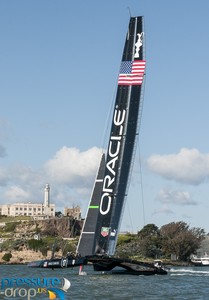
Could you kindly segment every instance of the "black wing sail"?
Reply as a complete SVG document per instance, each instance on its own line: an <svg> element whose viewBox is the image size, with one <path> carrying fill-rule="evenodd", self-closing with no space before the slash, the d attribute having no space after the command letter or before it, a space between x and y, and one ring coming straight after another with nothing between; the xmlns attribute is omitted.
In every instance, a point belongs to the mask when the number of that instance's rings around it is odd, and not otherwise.
<svg viewBox="0 0 209 300"><path fill-rule="evenodd" d="M103 186L100 203L94 247L96 254L104 254L113 255L115 250L120 223L125 202L132 163L133 163L137 132L139 123L139 115L142 99L142 88L145 69L145 64L143 46L144 31L143 30L143 17L135 17L130 19L129 27L122 58L121 67L118 81L118 85L113 115L112 125L107 153Z"/></svg>
<svg viewBox="0 0 209 300"><path fill-rule="evenodd" d="M105 154L103 154L101 160L98 172L95 181L94 187L93 189L91 198L87 212L87 214L80 237L77 249L77 254L81 255L83 257L85 256L94 254L94 241L96 228L97 224L97 220L100 200L103 183L104 174L105 166Z"/></svg>

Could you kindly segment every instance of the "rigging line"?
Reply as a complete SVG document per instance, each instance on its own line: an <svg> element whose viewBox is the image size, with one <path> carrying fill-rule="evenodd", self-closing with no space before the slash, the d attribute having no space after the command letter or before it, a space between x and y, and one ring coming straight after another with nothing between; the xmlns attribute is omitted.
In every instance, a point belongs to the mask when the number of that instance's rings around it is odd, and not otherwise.
<svg viewBox="0 0 209 300"><path fill-rule="evenodd" d="M126 204L127 206L129 219L132 232L133 233L134 233L134 229L131 216L130 208L128 202L128 200Z"/></svg>
<svg viewBox="0 0 209 300"><path fill-rule="evenodd" d="M64 256L64 252L68 243L67 241L64 241L62 245L62 258ZM65 256L66 256L66 255L65 254Z"/></svg>
<svg viewBox="0 0 209 300"><path fill-rule="evenodd" d="M109 98L111 98L112 102L111 100L109 108L105 122L105 124L100 144L102 149L102 153L104 153L108 146L108 140L109 134L111 127L111 121L112 115L114 112L114 101L112 99L114 99L116 95L117 91L117 86L114 86L112 93L112 97ZM118 73L117 76L116 74L117 78L118 78Z"/></svg>
<svg viewBox="0 0 209 300"><path fill-rule="evenodd" d="M127 7L127 8L129 12L130 18L132 17L130 7Z"/></svg>
<svg viewBox="0 0 209 300"><path fill-rule="evenodd" d="M145 227L145 214L144 199L143 185L142 174L141 161L140 148L139 141L138 143L139 159L140 176L141 192L142 205L143 217L143 223Z"/></svg>

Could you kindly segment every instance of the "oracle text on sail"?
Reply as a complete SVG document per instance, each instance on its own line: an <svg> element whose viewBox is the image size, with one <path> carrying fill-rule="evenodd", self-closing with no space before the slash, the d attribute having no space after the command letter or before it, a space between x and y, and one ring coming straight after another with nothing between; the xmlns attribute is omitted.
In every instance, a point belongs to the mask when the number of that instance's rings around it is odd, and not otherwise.
<svg viewBox="0 0 209 300"><path fill-rule="evenodd" d="M115 135L111 135L108 150L107 156L106 171L107 171L105 177L104 177L102 194L100 204L100 213L103 215L107 215L110 211L113 199L114 199L113 195L115 183L115 181L118 169L118 161L122 146L122 141L124 134L125 126L124 126L126 114L126 110L120 110L116 108L114 113L113 124L114 128L113 132L117 132L119 134Z"/></svg>

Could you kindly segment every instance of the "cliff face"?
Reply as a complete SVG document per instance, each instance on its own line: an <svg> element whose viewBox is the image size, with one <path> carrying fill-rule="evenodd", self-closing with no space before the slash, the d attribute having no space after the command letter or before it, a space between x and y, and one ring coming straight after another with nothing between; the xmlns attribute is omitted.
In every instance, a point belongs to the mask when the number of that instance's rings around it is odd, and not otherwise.
<svg viewBox="0 0 209 300"><path fill-rule="evenodd" d="M29 250L28 241L32 239L38 235L42 239L49 237L55 240L57 237L67 239L72 239L80 235L81 230L82 226L82 221L75 220L71 218L67 217L61 218L56 218L44 220L24 221L20 222L15 221L9 224L15 225L13 230L9 230L8 224L6 224L1 231L0 254L0 263L21 263L26 263L32 260L50 259L52 254L51 247L46 247L46 251L42 252L38 250L34 251L30 249ZM6 253L11 253L12 257L10 258L9 262L6 262L3 258ZM62 251L60 250L54 254L58 257L62 257Z"/></svg>
<svg viewBox="0 0 209 300"><path fill-rule="evenodd" d="M31 237L35 234L40 233L41 236L57 236L65 238L72 238L80 235L80 234L82 227L82 221L69 218L51 218L53 219L42 220L38 220L26 222L22 222L16 226L14 231L17 238L19 236L30 237Z"/></svg>
<svg viewBox="0 0 209 300"><path fill-rule="evenodd" d="M7 263L3 258L3 256L9 251L2 251L0 254L0 264L22 264L27 263L33 260L37 260L48 259L51 257L51 251L48 251L47 256L43 256L41 252L39 251L28 250L26 247L25 249L24 249L20 251L14 250L10 251L10 252L12 255L11 259Z"/></svg>

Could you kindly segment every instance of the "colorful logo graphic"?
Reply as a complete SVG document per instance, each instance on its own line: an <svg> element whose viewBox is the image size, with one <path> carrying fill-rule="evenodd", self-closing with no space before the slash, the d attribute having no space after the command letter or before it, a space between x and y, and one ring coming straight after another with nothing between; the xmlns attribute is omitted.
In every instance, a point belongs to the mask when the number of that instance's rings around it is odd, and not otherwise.
<svg viewBox="0 0 209 300"><path fill-rule="evenodd" d="M49 297L49 299L56 299L57 297L57 296L62 300L66 299L65 298L65 294L68 290L70 288L71 284L69 280L65 278L63 278L63 284L62 288L54 288L48 289Z"/></svg>
<svg viewBox="0 0 209 300"><path fill-rule="evenodd" d="M65 278L60 279L55 277L51 278L10 278L6 277L6 278L1 279L0 284L1 282L0 297L3 295L5 300L6 298L20 299L18 298L30 300L32 298L36 298L41 299L43 295L45 300L47 295L49 299L58 299L65 300L65 295L69 289L71 285L70 281Z"/></svg>

